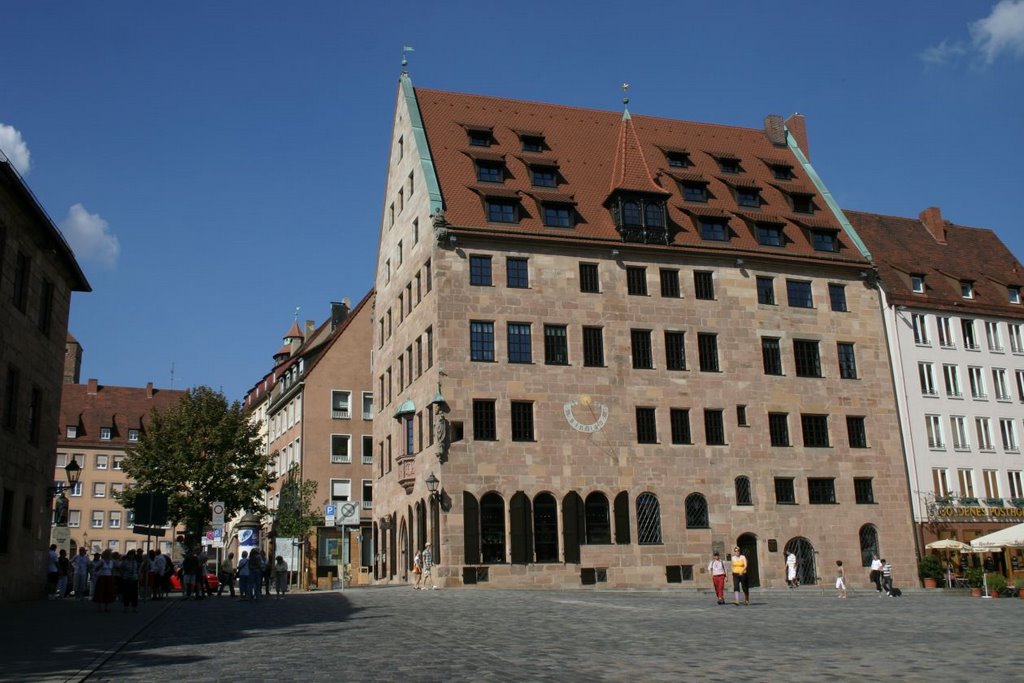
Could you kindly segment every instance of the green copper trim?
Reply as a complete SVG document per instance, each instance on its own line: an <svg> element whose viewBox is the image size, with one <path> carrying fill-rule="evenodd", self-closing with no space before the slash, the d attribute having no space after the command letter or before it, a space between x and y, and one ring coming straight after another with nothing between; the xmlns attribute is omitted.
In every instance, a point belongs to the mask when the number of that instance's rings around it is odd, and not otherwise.
<svg viewBox="0 0 1024 683"><path fill-rule="evenodd" d="M428 195L430 199L430 215L443 210L443 201L435 169L429 149L413 86L407 73L401 73L400 80L402 93L405 98L415 141L421 162L422 176L427 186Z"/></svg>
<svg viewBox="0 0 1024 683"><path fill-rule="evenodd" d="M826 203L860 252L869 262L873 262L872 255L837 203L832 195L805 156L787 126L786 129L786 139L789 147L816 188L823 197Z"/></svg>

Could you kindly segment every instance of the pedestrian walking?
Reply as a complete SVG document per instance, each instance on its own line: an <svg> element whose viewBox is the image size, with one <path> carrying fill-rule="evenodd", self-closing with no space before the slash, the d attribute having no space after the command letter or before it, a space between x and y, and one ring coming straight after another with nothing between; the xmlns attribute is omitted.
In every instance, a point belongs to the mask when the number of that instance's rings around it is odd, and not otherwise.
<svg viewBox="0 0 1024 683"><path fill-rule="evenodd" d="M273 583L274 566L274 562L268 552L261 551L261 558L263 566L263 588L267 597L271 597L271 587Z"/></svg>
<svg viewBox="0 0 1024 683"><path fill-rule="evenodd" d="M57 585L59 574L59 569L58 565L59 557L56 544L51 544L48 551L47 576L47 588L46 586L47 595L51 598L56 597Z"/></svg>
<svg viewBox="0 0 1024 683"><path fill-rule="evenodd" d="M97 606L97 611L109 612L110 604L116 599L116 587L114 573L115 562L111 551L108 547L94 564L95 582L93 600Z"/></svg>
<svg viewBox="0 0 1024 683"><path fill-rule="evenodd" d="M158 600L162 599L164 592L163 586L164 582L163 578L166 571L167 563L167 558L162 554L158 553L154 550L150 550L149 554L151 558L150 563L149 581L151 586L153 600Z"/></svg>
<svg viewBox="0 0 1024 683"><path fill-rule="evenodd" d="M869 580L875 584L877 596L882 597L883 595L881 583L881 579L883 566L882 562L877 554L873 554L873 558L870 567Z"/></svg>
<svg viewBox="0 0 1024 683"><path fill-rule="evenodd" d="M60 549L58 559L58 574L56 590L56 598L61 599L66 597L69 590L68 586L71 573L71 564L65 549Z"/></svg>
<svg viewBox="0 0 1024 683"><path fill-rule="evenodd" d="M797 571L797 559L795 554L791 550L787 555L786 560L787 582L788 587L792 590L798 586Z"/></svg>
<svg viewBox="0 0 1024 683"><path fill-rule="evenodd" d="M428 541L425 545L422 554L422 577L420 589L436 589L436 585L434 585L432 575L433 561L432 556L431 543Z"/></svg>
<svg viewBox="0 0 1024 683"><path fill-rule="evenodd" d="M121 592L123 607L123 611L127 612L129 607L132 607L133 612L137 612L139 601L139 587L140 565L136 558L136 550L133 549L127 552L120 564Z"/></svg>
<svg viewBox="0 0 1024 683"><path fill-rule="evenodd" d="M893 581L892 574L892 565L884 557L881 561L883 565L882 572L882 586L885 592L886 596L892 596Z"/></svg>
<svg viewBox="0 0 1024 683"><path fill-rule="evenodd" d="M835 585L838 592L838 597L842 599L847 599L847 591L845 581L845 572L843 567L843 563L840 559L836 561L837 569L837 576Z"/></svg>
<svg viewBox="0 0 1024 683"><path fill-rule="evenodd" d="M249 555L247 551L242 551L237 569L238 571L240 595L241 600L245 601L249 599Z"/></svg>
<svg viewBox="0 0 1024 683"><path fill-rule="evenodd" d="M219 579L219 585L217 595L221 595L226 585L230 591L230 597L235 598L235 593L234 576L235 572L234 557L234 553L230 552L227 556L221 563L218 579Z"/></svg>
<svg viewBox="0 0 1024 683"><path fill-rule="evenodd" d="M415 580L413 585L414 589L419 589L420 587L422 576L422 559L419 551L417 551L414 557L412 570Z"/></svg>
<svg viewBox="0 0 1024 683"><path fill-rule="evenodd" d="M187 600L191 598L195 590L196 575L198 571L198 559L192 549L188 549L182 562L181 571L181 582L183 595L183 599Z"/></svg>
<svg viewBox="0 0 1024 683"><path fill-rule="evenodd" d="M288 583L288 566L283 557L278 555L273 568L276 581L276 592L279 600L287 593Z"/></svg>
<svg viewBox="0 0 1024 683"><path fill-rule="evenodd" d="M262 590L262 580L263 564L260 550L255 548L249 554L249 599L254 602L258 601Z"/></svg>
<svg viewBox="0 0 1024 683"><path fill-rule="evenodd" d="M71 561L73 574L73 589L76 599L81 599L85 597L88 591L89 560L85 546L79 548L78 553Z"/></svg>
<svg viewBox="0 0 1024 683"><path fill-rule="evenodd" d="M150 555L140 548L136 550L136 560L139 565L138 573L139 589L139 598L144 601L150 599L151 595L151 591L149 579L150 565Z"/></svg>
<svg viewBox="0 0 1024 683"><path fill-rule="evenodd" d="M724 592L727 571L726 564L720 559L720 553L715 552L708 566L708 571L711 575L718 605L725 605Z"/></svg>
<svg viewBox="0 0 1024 683"><path fill-rule="evenodd" d="M740 592L742 591L744 598L743 604L749 605L749 577L747 573L748 565L746 558L741 552L739 546L734 547L731 562L733 580L734 598L734 605L740 605Z"/></svg>

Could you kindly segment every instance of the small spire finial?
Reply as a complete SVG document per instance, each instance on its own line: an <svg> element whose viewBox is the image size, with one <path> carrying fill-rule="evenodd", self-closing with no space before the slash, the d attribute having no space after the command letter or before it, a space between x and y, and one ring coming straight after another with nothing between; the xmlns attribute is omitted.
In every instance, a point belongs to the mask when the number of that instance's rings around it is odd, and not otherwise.
<svg viewBox="0 0 1024 683"><path fill-rule="evenodd" d="M301 307L297 306L295 309L294 318L295 322L297 322L298 317L300 310Z"/></svg>
<svg viewBox="0 0 1024 683"><path fill-rule="evenodd" d="M414 51L414 48L410 46L402 46L402 59L401 64L404 69L408 64L407 53Z"/></svg>
<svg viewBox="0 0 1024 683"><path fill-rule="evenodd" d="M628 90L631 84L624 82L621 87L623 92L623 104L628 106L629 101L628 94Z"/></svg>

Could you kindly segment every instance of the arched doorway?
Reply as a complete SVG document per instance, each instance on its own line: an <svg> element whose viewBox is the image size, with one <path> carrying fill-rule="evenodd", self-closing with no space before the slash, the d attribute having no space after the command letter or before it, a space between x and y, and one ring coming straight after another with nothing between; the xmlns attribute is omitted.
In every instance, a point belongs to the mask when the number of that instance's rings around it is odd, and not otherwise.
<svg viewBox="0 0 1024 683"><path fill-rule="evenodd" d="M877 529L873 524L864 524L859 531L859 540L861 553L862 567L870 567L873 559L876 555L880 557Z"/></svg>
<svg viewBox="0 0 1024 683"><path fill-rule="evenodd" d="M760 587L757 547L757 540L755 535L749 533L745 533L738 537L736 544L740 549L741 553L746 557L747 565L748 582L750 587Z"/></svg>
<svg viewBox="0 0 1024 683"><path fill-rule="evenodd" d="M409 559L407 550L408 546L408 532L406 520L402 518L400 533L399 550L400 554L399 561L399 573L401 581L408 581L408 573Z"/></svg>
<svg viewBox="0 0 1024 683"><path fill-rule="evenodd" d="M815 585L817 581L816 554L813 546L808 539L801 537L796 537L789 540L784 547L784 553L787 557L792 552L796 557L797 582L802 585Z"/></svg>

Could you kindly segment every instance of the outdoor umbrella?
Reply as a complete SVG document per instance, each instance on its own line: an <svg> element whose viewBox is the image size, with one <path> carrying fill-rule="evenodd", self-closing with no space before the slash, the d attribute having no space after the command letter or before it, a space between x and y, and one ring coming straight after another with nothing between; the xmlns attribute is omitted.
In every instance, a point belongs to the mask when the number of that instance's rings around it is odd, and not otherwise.
<svg viewBox="0 0 1024 683"><path fill-rule="evenodd" d="M976 538L971 541L971 545L975 550L988 551L1004 548L1015 548L1024 547L1024 523L1002 529L987 535Z"/></svg>
<svg viewBox="0 0 1024 683"><path fill-rule="evenodd" d="M969 544L952 539L942 539L928 544L924 547L928 549L965 551L971 549L971 545Z"/></svg>

